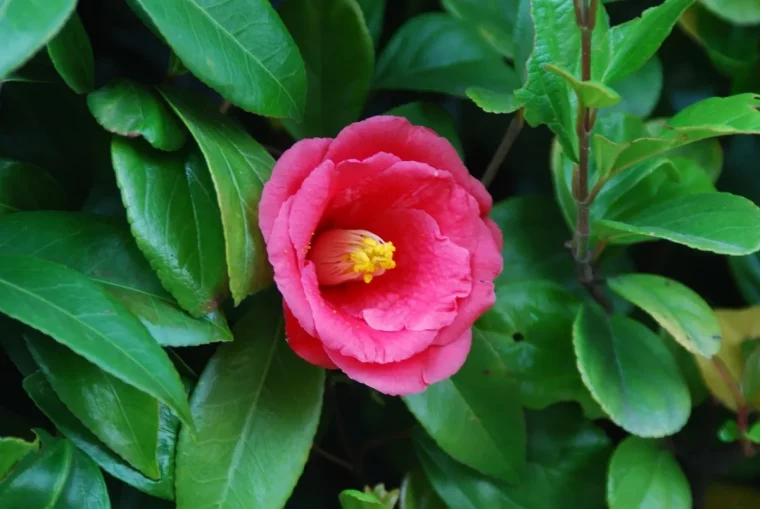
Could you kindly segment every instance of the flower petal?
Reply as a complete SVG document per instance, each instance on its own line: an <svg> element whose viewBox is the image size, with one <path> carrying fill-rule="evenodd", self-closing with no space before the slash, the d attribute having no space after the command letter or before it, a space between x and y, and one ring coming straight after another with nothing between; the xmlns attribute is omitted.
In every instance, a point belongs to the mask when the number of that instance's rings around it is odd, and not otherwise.
<svg viewBox="0 0 760 509"><path fill-rule="evenodd" d="M479 281L474 284L472 293L467 297L459 301L459 311L453 323L439 332L434 341L435 345L445 345L457 340L458 337L471 327L480 316L494 304L495 300L494 284L490 282Z"/></svg>
<svg viewBox="0 0 760 509"><path fill-rule="evenodd" d="M285 329L287 342L297 355L311 364L327 369L336 369L337 366L333 363L319 340L310 335L303 329L286 304L284 304L283 308L285 319Z"/></svg>

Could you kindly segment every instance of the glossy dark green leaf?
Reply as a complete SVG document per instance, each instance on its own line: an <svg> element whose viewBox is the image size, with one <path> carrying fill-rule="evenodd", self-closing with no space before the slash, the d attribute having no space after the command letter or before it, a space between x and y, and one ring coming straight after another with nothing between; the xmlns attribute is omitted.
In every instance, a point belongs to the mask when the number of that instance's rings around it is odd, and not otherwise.
<svg viewBox="0 0 760 509"><path fill-rule="evenodd" d="M727 193L710 193L689 195L675 198L653 205L623 221L602 220L593 224L602 237L612 239L618 242L637 240L665 239L696 249L730 255L744 255L752 253L760 249L760 209L745 198ZM700 217L699 221L693 220L696 215Z"/></svg>
<svg viewBox="0 0 760 509"><path fill-rule="evenodd" d="M235 342L220 348L208 363L192 395L191 406L197 429L194 438L187 428L183 427L178 441L176 484L178 506L190 509L251 506L261 509L275 509L283 507L304 468L320 417L325 371L307 364L293 353L284 338L281 302L270 291L258 293L253 299L250 310L235 326Z"/></svg>
<svg viewBox="0 0 760 509"><path fill-rule="evenodd" d="M174 454L179 421L168 408L162 405L160 412L160 425L158 441L158 463L160 478L156 480L148 478L127 463L104 444L74 416L58 397L48 381L40 371L25 378L23 384L25 390L37 406L72 443L89 456L104 470L113 476L138 489L155 496L170 500L174 498Z"/></svg>
<svg viewBox="0 0 760 509"><path fill-rule="evenodd" d="M175 89L163 88L162 93L186 125L198 143L207 163L214 184L221 213L226 246L226 256L231 292L236 305L248 295L268 285L271 281L271 270L267 258L265 245L258 226L258 203L264 183L268 180L275 160L236 123L227 117L218 113L212 106Z"/></svg>
<svg viewBox="0 0 760 509"><path fill-rule="evenodd" d="M0 311L29 325L52 337L107 372L166 403L188 424L193 423L180 379L166 354L137 319L105 290L87 277L62 265L31 257L2 255L0 259Z"/></svg>
<svg viewBox="0 0 760 509"><path fill-rule="evenodd" d="M59 263L85 274L104 288L142 322L157 343L166 346L186 346L233 340L225 319L220 310L195 320L180 309L163 288L135 243L126 225L106 217L77 213L28 212L15 214L0 220L0 254L32 255Z"/></svg>
<svg viewBox="0 0 760 509"><path fill-rule="evenodd" d="M39 51L30 59L20 67L3 78L3 83L19 82L48 84L59 84L63 80L53 65L47 52Z"/></svg>
<svg viewBox="0 0 760 509"><path fill-rule="evenodd" d="M12 508L45 508L62 509L66 508L89 509L110 509L110 504L104 480L100 471L95 463L66 440L55 439L51 437L43 440L43 445L39 452L26 455L6 478L0 481L0 501L3 507Z"/></svg>
<svg viewBox="0 0 760 509"><path fill-rule="evenodd" d="M626 112L642 118L648 117L657 105L663 88L663 68L659 59L656 55L635 72L608 85L620 95L621 100L618 104L599 112L599 116L613 112Z"/></svg>
<svg viewBox="0 0 760 509"><path fill-rule="evenodd" d="M44 170L33 165L0 157L0 217L22 210L57 209L65 208L66 203L65 192L61 184L54 179Z"/></svg>
<svg viewBox="0 0 760 509"><path fill-rule="evenodd" d="M132 138L142 135L154 148L170 151L177 150L185 144L187 136L186 130L170 109L154 91L146 86L132 81L121 79L113 82L87 96L88 106L92 114L102 127L111 132Z"/></svg>
<svg viewBox="0 0 760 509"><path fill-rule="evenodd" d="M513 32L517 14L517 0L442 0L442 6L450 13L475 26L482 37L492 45L495 49L508 58L512 58L514 53Z"/></svg>
<svg viewBox="0 0 760 509"><path fill-rule="evenodd" d="M628 274L609 278L607 282L611 289L648 313L685 348L695 354L710 358L719 351L722 337L720 326L710 306L695 292L683 284L671 279L656 275L646 274Z"/></svg>
<svg viewBox="0 0 760 509"><path fill-rule="evenodd" d="M197 149L186 152L168 153L156 151L142 141L114 138L112 145L113 166L134 237L164 286L177 300L183 308L196 317L216 310L227 295L227 276L224 240L219 210L210 174L203 158Z"/></svg>
<svg viewBox="0 0 760 509"><path fill-rule="evenodd" d="M587 303L581 310L573 328L573 343L582 379L594 397L614 422L629 432L639 436L656 437L673 434L684 426L690 414L690 398L688 388L673 357L657 336L643 325L629 318L617 315L609 316L597 305Z"/></svg>
<svg viewBox="0 0 760 509"><path fill-rule="evenodd" d="M27 344L37 363L60 399L79 420L110 448L147 476L154 479L159 477L157 453L159 422L159 404L156 399L123 382L92 364L65 347L35 331L30 331L25 337Z"/></svg>
<svg viewBox="0 0 760 509"><path fill-rule="evenodd" d="M7 436L5 437L0 437L0 479L4 478L11 469L14 464L30 453L36 451L39 447L39 441L28 442L20 438Z"/></svg>
<svg viewBox="0 0 760 509"><path fill-rule="evenodd" d="M76 0L51 0L44 2L38 2L26 0L4 0L0 14L0 45L3 49L0 55L0 80L28 60L60 30L76 7Z"/></svg>
<svg viewBox="0 0 760 509"><path fill-rule="evenodd" d="M303 61L293 40L268 0L231 0L220 2L213 0L134 0L153 22L172 49L191 72L233 103L250 112L273 117L301 117L304 111L306 96L306 78Z"/></svg>
<svg viewBox="0 0 760 509"><path fill-rule="evenodd" d="M496 289L496 304L477 321L477 327L491 347L498 354L517 383L522 405L528 408L541 409L561 401L579 401L587 411L595 411L597 407L583 383L576 365L572 348L572 323L580 304L580 299L554 282L542 280L533 280L499 284Z"/></svg>
<svg viewBox="0 0 760 509"><path fill-rule="evenodd" d="M404 396L404 401L420 423L444 450L459 461L486 474L514 483L519 482L525 474L525 423L516 384L504 362L490 344L482 331L474 329L472 348L464 365L456 375L448 379L429 386L422 394Z"/></svg>
<svg viewBox="0 0 760 509"><path fill-rule="evenodd" d="M659 335L675 360L688 387L691 398L691 403L693 408L698 406L708 397L708 391L699 369L694 355L684 348L666 331L662 329Z"/></svg>
<svg viewBox="0 0 760 509"><path fill-rule="evenodd" d="M307 76L307 94L305 111L302 120L285 120L284 125L295 138L323 137L334 137L340 130L360 117L369 89L374 67L374 50L372 41L361 10L356 0L287 0L279 11L283 21L298 46L304 60Z"/></svg>
<svg viewBox="0 0 760 509"><path fill-rule="evenodd" d="M610 509L645 509L657 507L676 509L689 509L693 507L690 487L687 479L680 467L669 451L658 445L657 441L633 437L629 437L618 445L611 459L607 481L607 497Z"/></svg>
<svg viewBox="0 0 760 509"><path fill-rule="evenodd" d="M441 136L447 139L463 158L464 152L452 118L449 112L442 107L433 103L417 102L412 102L394 108L385 113L388 115L393 115L407 118L412 124L427 127L431 129Z"/></svg>
<svg viewBox="0 0 760 509"><path fill-rule="evenodd" d="M447 509L446 505L436 493L433 488L424 471L418 467L411 471L405 476L401 486L401 498L400 507L403 509Z"/></svg>
<svg viewBox="0 0 760 509"><path fill-rule="evenodd" d="M517 76L496 51L478 35L474 28L448 14L440 13L428 13L409 19L391 38L378 60L374 83L374 88L428 91L445 93L464 97L466 88L480 87L499 92L508 92L520 85Z"/></svg>
<svg viewBox="0 0 760 509"><path fill-rule="evenodd" d="M339 498L341 509L383 509L386 507L373 493L366 493L352 489L343 491L339 494Z"/></svg>
<svg viewBox="0 0 760 509"><path fill-rule="evenodd" d="M760 24L760 4L753 0L700 0L701 4L720 17L736 25L755 25Z"/></svg>
<svg viewBox="0 0 760 509"><path fill-rule="evenodd" d="M374 48L377 49L379 40L382 33L385 15L386 4L386 0L356 0L363 13L364 19L373 41Z"/></svg>
<svg viewBox="0 0 760 509"><path fill-rule="evenodd" d="M455 461L437 447L429 438L416 436L415 448L430 481L438 494L450 508L529 509L555 509L566 506L571 502L574 509L597 509L604 506L604 483L605 471L610 451L610 442L606 435L589 421L583 419L577 406L554 406L544 411L527 413L528 421L528 471L524 481L516 485L509 485L480 474Z"/></svg>
<svg viewBox="0 0 760 509"><path fill-rule="evenodd" d="M66 83L71 89L80 94L90 92L94 87L94 60L92 47L87 34L78 15L73 13L61 30L47 45L49 56L55 68Z"/></svg>

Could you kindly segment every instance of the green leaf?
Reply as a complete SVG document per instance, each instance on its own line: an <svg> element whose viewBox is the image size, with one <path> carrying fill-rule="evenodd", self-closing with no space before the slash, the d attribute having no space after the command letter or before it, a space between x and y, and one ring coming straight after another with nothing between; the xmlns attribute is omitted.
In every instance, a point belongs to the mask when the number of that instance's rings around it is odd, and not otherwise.
<svg viewBox="0 0 760 509"><path fill-rule="evenodd" d="M718 431L718 438L721 442L728 443L734 442L738 440L742 435L738 427L736 419L732 419L725 421Z"/></svg>
<svg viewBox="0 0 760 509"><path fill-rule="evenodd" d="M193 417L199 425L194 439L184 426L181 431L178 445L176 484L178 506L193 509L246 505L262 509L283 507L305 465L319 421L324 381L324 371L305 363L293 353L284 338L281 303L270 291L258 293L252 300L250 310L235 327L235 341L218 349L204 370L195 388L191 402Z"/></svg>
<svg viewBox="0 0 760 509"><path fill-rule="evenodd" d="M512 35L517 15L517 0L442 0L442 5L448 12L473 25L478 31L480 35L505 57L512 58L514 53L514 45Z"/></svg>
<svg viewBox="0 0 760 509"><path fill-rule="evenodd" d="M269 178L274 161L267 151L245 132L241 127L206 103L176 89L162 88L161 92L186 125L197 142L204 156L213 180L222 217L227 265L233 299L237 305L247 296L268 285L271 281L271 269L268 262L265 245L258 226L258 204L264 184Z"/></svg>
<svg viewBox="0 0 760 509"><path fill-rule="evenodd" d="M0 437L0 480L4 478L8 472L12 469L13 465L29 453L36 451L39 447L39 440L37 439L33 442L28 442L20 438L12 437Z"/></svg>
<svg viewBox="0 0 760 509"><path fill-rule="evenodd" d="M621 96L614 90L602 83L597 81L581 81L567 71L556 65L550 64L545 64L544 69L562 78L573 89L583 105L590 108L604 108L613 106L621 101Z"/></svg>
<svg viewBox="0 0 760 509"><path fill-rule="evenodd" d="M663 154L663 156L673 160L677 158L687 158L697 163L710 178L713 182L717 181L723 166L723 150L719 139L715 138L709 138L696 142L675 148ZM661 119L653 119L648 121L643 125L648 134L657 136L661 134L667 124L667 120Z"/></svg>
<svg viewBox="0 0 760 509"><path fill-rule="evenodd" d="M172 49L192 73L233 103L250 112L271 117L302 117L305 108L306 96L306 75L302 58L292 38L268 0L230 0L223 2L212 0L134 0L153 22Z"/></svg>
<svg viewBox="0 0 760 509"><path fill-rule="evenodd" d="M717 15L733 24L740 25L755 25L760 24L760 5L754 0L700 0L701 4Z"/></svg>
<svg viewBox="0 0 760 509"><path fill-rule="evenodd" d="M757 406L760 401L760 348L755 348L746 360L741 372L740 383L741 392L745 399L753 405Z"/></svg>
<svg viewBox="0 0 760 509"><path fill-rule="evenodd" d="M54 179L44 170L30 164L0 157L0 217L22 210L51 209L61 209L66 207L65 191L59 182Z"/></svg>
<svg viewBox="0 0 760 509"><path fill-rule="evenodd" d="M486 474L514 483L519 482L525 474L525 425L517 391L507 367L481 331L474 329L472 348L464 365L459 372L449 379L432 385L420 394L404 396L404 400L410 410L427 431L445 451L459 461Z"/></svg>
<svg viewBox="0 0 760 509"><path fill-rule="evenodd" d="M750 304L760 304L760 253L755 253L750 255L738 257L731 257L727 259L730 268L733 274L736 283L743 297Z"/></svg>
<svg viewBox="0 0 760 509"><path fill-rule="evenodd" d="M24 336L31 353L58 396L74 415L104 443L132 465L150 478L157 479L159 475L157 452L159 405L156 399L110 375L58 343L32 330Z"/></svg>
<svg viewBox="0 0 760 509"><path fill-rule="evenodd" d="M607 280L608 285L617 293L645 311L673 336L683 347L695 354L710 358L720 350L721 336L720 326L710 306L695 292L686 286L674 280L660 276L648 274L628 274L614 277Z"/></svg>
<svg viewBox="0 0 760 509"><path fill-rule="evenodd" d="M476 105L487 113L500 114L512 113L522 107L521 103L517 101L512 91L508 92L498 92L480 87L468 87L465 92L468 98L470 98Z"/></svg>
<svg viewBox="0 0 760 509"><path fill-rule="evenodd" d="M746 433L745 436L750 440L755 443L760 443L760 423L755 422ZM728 421L733 422L736 426L736 421ZM738 432L738 426L737 429Z"/></svg>
<svg viewBox="0 0 760 509"><path fill-rule="evenodd" d="M23 387L37 406L71 442L95 461L100 467L111 475L140 490L157 497L172 500L174 496L174 454L179 421L168 408L162 405L160 412L160 424L158 442L158 455L159 479L154 481L142 474L113 452L76 418L57 396L50 384L40 371L24 378Z"/></svg>
<svg viewBox="0 0 760 509"><path fill-rule="evenodd" d="M112 145L113 166L134 237L164 286L177 300L182 307L194 316L200 316L216 310L227 295L227 277L224 240L218 206L208 169L199 151L195 148L189 152L166 153L155 150L142 141L114 138Z"/></svg>
<svg viewBox="0 0 760 509"><path fill-rule="evenodd" d="M382 34L386 4L386 0L356 0L362 11L366 25L370 33L375 50L378 46L379 40Z"/></svg>
<svg viewBox="0 0 760 509"><path fill-rule="evenodd" d="M285 120L283 125L296 138L323 137L334 137L344 127L358 120L367 97L374 68L374 50L372 41L361 10L356 0L287 0L279 11L283 21L298 46L305 62L307 77L307 92L305 112L301 121Z"/></svg>
<svg viewBox="0 0 760 509"><path fill-rule="evenodd" d="M342 509L382 509L386 506L373 494L350 489L342 491L339 495L339 499Z"/></svg>
<svg viewBox="0 0 760 509"><path fill-rule="evenodd" d="M43 437L43 445L39 452L26 455L6 478L0 481L0 498L5 508L53 508L110 509L110 504L104 480L97 466L92 460L76 449L69 441Z"/></svg>
<svg viewBox="0 0 760 509"><path fill-rule="evenodd" d="M137 319L103 289L85 276L61 265L32 257L2 255L0 259L0 311L33 327L50 336L110 374L166 403L191 427L192 420L180 379L166 354Z"/></svg>
<svg viewBox="0 0 760 509"><path fill-rule="evenodd" d="M727 193L711 193L682 196L655 204L628 218L624 221L601 220L594 223L593 227L600 236L618 242L640 241L656 239L664 239L696 249L730 255L744 255L752 253L760 249L760 209L747 199ZM700 221L693 220L698 214Z"/></svg>
<svg viewBox="0 0 760 509"><path fill-rule="evenodd" d="M90 92L94 87L94 60L92 47L87 34L78 15L73 13L61 30L47 45L49 56L55 68L66 83L71 89L80 94Z"/></svg>
<svg viewBox="0 0 760 509"><path fill-rule="evenodd" d="M426 13L408 20L393 36L379 57L373 87L383 89L395 89L439 92L464 97L466 88L480 87L499 92L509 92L520 85L515 72L492 47L482 39L473 28L448 14L440 13Z"/></svg>
<svg viewBox="0 0 760 509"><path fill-rule="evenodd" d="M634 437L630 437L619 444L612 456L607 481L607 496L610 509L645 509L657 507L676 509L689 509L693 506L690 486L678 463L667 450L658 445L656 441Z"/></svg>
<svg viewBox="0 0 760 509"><path fill-rule="evenodd" d="M87 104L92 114L101 126L110 132L131 138L142 136L156 149L171 151L180 149L186 143L187 133L182 124L153 90L141 84L129 80L119 79L88 95Z"/></svg>
<svg viewBox="0 0 760 509"><path fill-rule="evenodd" d="M598 305L586 304L581 310L573 328L573 341L578 364L583 381L611 419L628 432L645 437L657 437L673 434L684 426L689 416L690 408L689 392L677 365L660 338L643 325L627 317L616 315L608 317Z"/></svg>
<svg viewBox="0 0 760 509"><path fill-rule="evenodd" d="M429 438L419 435L415 437L415 448L427 475L439 496L452 508L545 509L555 509L566 506L571 500L573 509L595 509L604 506L604 479L606 466L610 451L610 442L606 435L589 421L584 420L576 407L559 405L540 412L530 412L526 414L528 418L528 471L524 481L516 485L509 485L480 474L456 462L438 448Z"/></svg>
<svg viewBox="0 0 760 509"><path fill-rule="evenodd" d="M663 68L660 59L655 55L635 72L608 85L620 95L621 100L618 104L599 112L599 116L617 112L629 113L641 118L645 118L649 116L658 104L663 87Z"/></svg>
<svg viewBox="0 0 760 509"><path fill-rule="evenodd" d="M56 34L63 26L76 7L77 0L50 0L43 3L33 2L26 0L4 0L0 7L0 45L3 49L0 55L0 82L7 75L28 60Z"/></svg>
<svg viewBox="0 0 760 509"><path fill-rule="evenodd" d="M605 64L598 78L605 83L612 83L631 74L643 66L655 53L669 34L683 12L692 4L695 0L666 0L661 4L645 10L640 17L614 27L608 31L605 39L599 44L595 45L592 57L592 62L600 60Z"/></svg>
<svg viewBox="0 0 760 509"><path fill-rule="evenodd" d="M423 471L418 467L407 474L402 481L401 490L401 501L400 506L404 509L447 509L447 506L435 492L430 482Z"/></svg>
<svg viewBox="0 0 760 509"><path fill-rule="evenodd" d="M451 115L446 109L434 103L418 102L412 102L394 108L386 112L387 115L401 116L409 120L412 124L427 127L431 129L441 136L447 139L457 151L461 158L465 155Z"/></svg>
<svg viewBox="0 0 760 509"><path fill-rule="evenodd" d="M65 265L88 276L106 290L139 319L158 343L165 346L188 346L233 340L222 311L210 313L201 319L194 319L180 309L163 288L135 243L126 225L104 217L78 213L28 212L15 214L0 220L0 254L32 255Z"/></svg>

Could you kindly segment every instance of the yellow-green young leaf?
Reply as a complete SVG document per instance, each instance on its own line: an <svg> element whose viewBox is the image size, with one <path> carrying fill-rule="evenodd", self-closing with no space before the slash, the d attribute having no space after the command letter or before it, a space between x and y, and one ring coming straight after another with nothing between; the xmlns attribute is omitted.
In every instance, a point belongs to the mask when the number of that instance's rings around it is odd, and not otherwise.
<svg viewBox="0 0 760 509"><path fill-rule="evenodd" d="M518 0L442 0L442 4L446 11L475 26L483 37L487 41L498 51L507 58L512 58L514 54L513 32L517 16L517 10Z"/></svg>
<svg viewBox="0 0 760 509"><path fill-rule="evenodd" d="M156 399L109 374L65 347L35 331L31 331L24 336L31 353L58 396L75 416L104 443L150 479L159 479L157 452L159 425L159 404Z"/></svg>
<svg viewBox="0 0 760 509"><path fill-rule="evenodd" d="M436 493L433 488L430 482L421 468L417 467L406 475L403 480L401 486L401 507L405 509L447 509L446 505Z"/></svg>
<svg viewBox="0 0 760 509"><path fill-rule="evenodd" d="M185 427L181 429L177 452L176 490L178 507L198 509L230 507L279 508L284 506L304 468L319 423L325 377L323 370L308 364L293 353L285 339L281 302L272 291L258 292L252 299L250 310L235 326L235 341L219 348L206 366L193 392L191 408L199 429L194 435Z"/></svg>
<svg viewBox="0 0 760 509"><path fill-rule="evenodd" d="M457 151L462 158L464 156L464 152L452 118L450 113L442 107L434 103L416 102L406 104L396 107L386 112L387 115L391 115L400 116L408 119L412 124L427 127L431 129L441 136L447 139Z"/></svg>
<svg viewBox="0 0 760 509"><path fill-rule="evenodd" d="M61 209L66 207L65 191L59 182L54 179L44 170L33 165L0 157L0 217L23 210L52 209Z"/></svg>
<svg viewBox="0 0 760 509"><path fill-rule="evenodd" d="M607 282L611 289L648 313L684 347L691 352L709 358L720 350L721 338L720 326L710 306L695 292L679 282L660 276L648 274L628 274L609 278Z"/></svg>
<svg viewBox="0 0 760 509"><path fill-rule="evenodd" d="M222 2L215 0L134 0L158 29L172 49L192 73L233 103L250 112L267 116L300 118L304 112L306 97L306 75L302 58L292 38L268 0L229 0Z"/></svg>
<svg viewBox="0 0 760 509"><path fill-rule="evenodd" d="M214 185L221 214L225 240L225 249L231 293L236 304L240 303L245 297L270 284L272 275L266 252L266 248L258 226L258 204L264 184L270 176L274 161L265 149L249 136L243 128L228 117L219 113L215 108L204 100L175 88L164 87L161 92L188 128L198 144L206 160Z"/></svg>
<svg viewBox="0 0 760 509"><path fill-rule="evenodd" d="M0 311L50 336L110 374L166 403L192 429L192 419L180 378L165 352L152 338L145 327L125 308L104 289L84 275L59 264L33 257L2 255L0 259Z"/></svg>
<svg viewBox="0 0 760 509"><path fill-rule="evenodd" d="M12 437L0 437L0 479L2 479L11 469L15 463L31 452L36 451L39 447L39 438L32 442L28 442L20 438Z"/></svg>
<svg viewBox="0 0 760 509"><path fill-rule="evenodd" d="M352 489L343 491L339 494L339 498L341 509L385 509L386 507L373 493L366 493Z"/></svg>
<svg viewBox="0 0 760 509"><path fill-rule="evenodd" d="M104 479L96 464L68 441L51 437L40 430L38 434L42 439L42 446L40 450L26 455L0 483L0 501L3 508L54 508L111 509Z"/></svg>
<svg viewBox="0 0 760 509"><path fill-rule="evenodd" d="M488 113L500 114L511 113L520 109L521 103L517 101L512 91L508 92L499 92L480 87L471 87L466 89L465 93L475 104L483 110Z"/></svg>
<svg viewBox="0 0 760 509"><path fill-rule="evenodd" d="M78 15L74 12L59 33L48 43L47 47L50 58L55 68L66 83L71 89L80 94L90 92L94 87L94 60L92 48L87 34Z"/></svg>
<svg viewBox="0 0 760 509"><path fill-rule="evenodd" d="M302 120L285 120L284 125L295 138L324 137L334 137L340 130L360 117L369 89L374 67L374 50L372 41L361 10L356 0L286 0L279 12L286 26L293 37L304 59L307 75L307 95L305 112Z"/></svg>
<svg viewBox="0 0 760 509"><path fill-rule="evenodd" d="M488 475L513 483L518 483L524 477L526 469L525 437L525 423L515 380L511 377L506 365L485 337L485 333L474 329L472 349L462 369L450 379L432 385L420 394L404 396L404 402L426 430L445 451L458 461Z"/></svg>
<svg viewBox="0 0 760 509"><path fill-rule="evenodd" d="M718 16L736 25L755 25L760 24L760 4L754 0L700 0L702 4Z"/></svg>
<svg viewBox="0 0 760 509"><path fill-rule="evenodd" d="M647 509L652 508L691 509L693 504L690 486L678 463L669 452L655 441L634 437L629 437L618 445L611 459L607 481L607 498L610 509Z"/></svg>
<svg viewBox="0 0 760 509"><path fill-rule="evenodd" d="M163 100L150 87L125 79L119 79L88 95L87 103L91 113L102 127L113 133L132 138L142 136L155 148L169 151L178 150L186 143L187 131Z"/></svg>
<svg viewBox="0 0 760 509"><path fill-rule="evenodd" d="M74 416L58 397L43 374L38 372L26 377L23 382L24 389L37 406L53 423L60 432L78 448L94 460L100 467L111 475L138 489L155 497L171 500L174 498L174 457L179 421L166 406L161 405L158 445L158 464L160 477L156 480L150 479L131 466L104 444Z"/></svg>
<svg viewBox="0 0 760 509"><path fill-rule="evenodd" d="M682 428L688 420L691 405L689 391L675 360L659 338L648 328L632 319L620 315L607 316L602 308L594 304L586 304L580 311L573 328L573 341L579 369L584 382L594 397L614 422L632 434L644 437L659 437L673 434Z"/></svg>
<svg viewBox="0 0 760 509"><path fill-rule="evenodd" d="M545 64L544 69L560 77L572 87L584 106L591 108L604 108L613 106L622 100L620 96L615 90L598 81L581 81L564 69L555 64Z"/></svg>
<svg viewBox="0 0 760 509"><path fill-rule="evenodd" d="M113 167L133 236L165 287L190 314L197 317L216 311L228 294L228 287L224 240L220 215L208 167L196 147L188 151L168 153L155 150L142 140L133 140L115 137L111 146Z"/></svg>
<svg viewBox="0 0 760 509"><path fill-rule="evenodd" d="M77 0L50 0L43 2L37 2L26 0L5 0L0 6L0 65L0 82L7 75L28 60L60 30L76 7Z"/></svg>
<svg viewBox="0 0 760 509"><path fill-rule="evenodd" d="M625 242L664 239L696 249L729 255L744 255L752 253L760 249L760 208L745 198L727 193L711 193L682 196L658 203L622 221L603 220L595 222L593 227L599 236L617 242ZM693 220L698 215L699 221Z"/></svg>
<svg viewBox="0 0 760 509"><path fill-rule="evenodd" d="M464 97L466 88L479 87L500 92L509 92L520 84L513 69L506 64L502 56L483 40L473 27L445 13L426 13L408 20L393 36L378 59L373 88L428 91L444 93Z"/></svg>

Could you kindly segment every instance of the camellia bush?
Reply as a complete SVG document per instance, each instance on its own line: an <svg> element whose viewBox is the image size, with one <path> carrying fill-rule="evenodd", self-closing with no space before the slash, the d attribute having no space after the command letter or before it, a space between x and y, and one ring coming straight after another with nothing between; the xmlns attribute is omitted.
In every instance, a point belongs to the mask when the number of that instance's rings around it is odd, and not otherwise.
<svg viewBox="0 0 760 509"><path fill-rule="evenodd" d="M222 509L339 508L346 509L747 509L760 507L760 254L760 2L746 0L0 0L0 509Z"/></svg>

